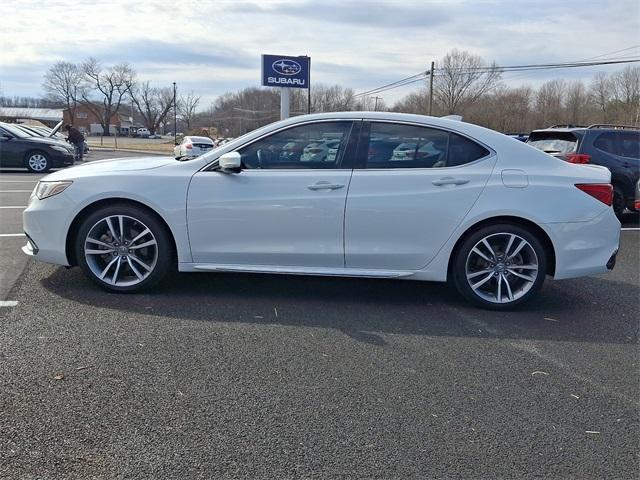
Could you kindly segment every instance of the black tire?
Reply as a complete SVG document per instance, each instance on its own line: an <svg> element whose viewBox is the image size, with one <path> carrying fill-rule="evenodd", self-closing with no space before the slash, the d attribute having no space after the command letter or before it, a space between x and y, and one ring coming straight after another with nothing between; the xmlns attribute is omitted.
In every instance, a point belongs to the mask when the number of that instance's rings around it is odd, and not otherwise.
<svg viewBox="0 0 640 480"><path fill-rule="evenodd" d="M28 152L25 156L25 165L29 172L34 173L45 173L49 171L52 167L52 163L48 153L38 150Z"/></svg>
<svg viewBox="0 0 640 480"><path fill-rule="evenodd" d="M619 186L614 185L613 190L613 203L612 205L614 212L618 218L618 219L622 219L626 206L626 199L622 190Z"/></svg>
<svg viewBox="0 0 640 480"><path fill-rule="evenodd" d="M541 288L546 275L548 262L545 250L539 238L528 229L514 224L505 223L486 226L475 231L466 237L455 252L452 264L451 279L456 288L463 297L472 303L482 308L494 310L509 310L530 300ZM494 263L490 263L474 253L476 259L488 265L478 268L477 272L469 272L469 274L481 280L490 279L475 291L472 287L468 278L468 263L473 260L472 251L482 240L489 237L489 243L495 242L492 247L500 261ZM497 299L487 299L491 292L485 292L484 289L491 290L496 283L496 290L495 297L498 298L498 277L504 275L500 280L500 293L502 293L502 282L508 279L514 284L509 283L508 292L514 297L512 301L509 297L504 303L498 303ZM511 260L499 250L500 246L509 247L509 254L513 253L519 245L518 236L529 245L524 247ZM534 275L526 275L532 270L523 270L517 266L533 265L534 259L537 263L537 269ZM534 280L522 280L518 274L529 277ZM514 235L513 245L506 242ZM522 284L517 290L511 287L517 287ZM506 285L504 291L508 291Z"/></svg>
<svg viewBox="0 0 640 480"><path fill-rule="evenodd" d="M83 220L78 230L74 245L75 253L78 264L87 276L100 287L111 292L132 293L150 289L162 281L169 272L176 271L176 261L173 242L166 226L155 214L143 208L123 203L97 209ZM92 238L96 237L101 229L105 229L110 238L114 238L109 233L108 225L105 219L111 217L122 217L125 231L124 240L132 240L147 228L151 232L129 247L137 250L119 251L121 249L127 250L126 246L118 244L118 238L112 242L106 241L116 252L107 250L105 255L85 255L85 245L92 245L97 249L105 249L105 244L99 245L86 241L91 232ZM101 279L96 272L109 263L112 255L118 263L108 271L107 280ZM149 261L150 256L144 257L148 250L156 249L153 261ZM119 275L123 276L122 284L107 281ZM137 246L150 241L155 241L155 246L142 248ZM118 220L111 220L117 236L120 228L114 223ZM146 276L142 279L134 275L134 269ZM152 268L148 271L141 267L144 263ZM126 278L131 278L133 284L127 284ZM105 242L104 233L98 240ZM137 258L145 262L139 264ZM119 256L122 262L116 260ZM128 272L130 277L124 277ZM115 271L117 265L119 270Z"/></svg>

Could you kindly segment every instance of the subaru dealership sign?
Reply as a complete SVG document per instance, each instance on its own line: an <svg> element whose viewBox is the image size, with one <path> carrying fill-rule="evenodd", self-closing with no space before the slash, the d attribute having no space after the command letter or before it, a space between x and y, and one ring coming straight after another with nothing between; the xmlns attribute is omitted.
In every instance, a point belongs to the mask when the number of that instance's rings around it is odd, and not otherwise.
<svg viewBox="0 0 640 480"><path fill-rule="evenodd" d="M272 87L309 88L310 57L303 56L299 57L275 55L262 55L262 85Z"/></svg>

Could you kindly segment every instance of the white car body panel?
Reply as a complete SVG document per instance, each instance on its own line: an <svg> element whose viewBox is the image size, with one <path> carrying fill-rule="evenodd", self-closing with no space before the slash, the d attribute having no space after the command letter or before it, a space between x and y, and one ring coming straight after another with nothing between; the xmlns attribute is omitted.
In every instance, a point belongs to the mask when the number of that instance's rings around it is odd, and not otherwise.
<svg viewBox="0 0 640 480"><path fill-rule="evenodd" d="M452 251L462 235L479 222L497 217L513 217L534 223L548 235L555 251L555 278L567 278L604 272L606 262L618 248L620 226L611 208L572 186L577 183L608 183L611 177L607 170L562 162L521 142L485 128L457 121L413 115L376 112L348 112L297 117L258 129L190 161L181 163L168 156L96 162L61 170L44 177L43 181L72 180L73 184L62 193L43 200L32 198L24 214L24 229L40 249L34 258L59 265L69 265L65 247L71 224L78 214L97 201L122 199L138 202L152 209L166 222L175 240L180 271L257 271L261 272L406 278L445 281ZM491 148L496 153L484 159L461 167L420 169L352 170L245 170L238 174L201 171L224 153L232 151L256 139L286 127L303 123L330 119L396 121L441 128L470 137ZM431 180L463 174L472 178L468 184L434 187ZM311 192L305 186L321 181L344 184L344 189Z"/></svg>
<svg viewBox="0 0 640 480"><path fill-rule="evenodd" d="M302 170L247 170L238 175L228 175L217 172L199 172L192 178L187 204L189 233L194 262L228 263L233 264L305 266L312 267L344 267L343 230L343 220L345 204L351 170ZM313 191L307 187L323 183L343 186L334 190L322 189Z"/></svg>
<svg viewBox="0 0 640 480"><path fill-rule="evenodd" d="M472 164L449 168L355 170L350 184L345 221L345 259L347 267L358 268L417 270L424 268L442 247L453 231L463 220L482 192L496 161L495 154ZM461 185L449 184L438 186L431 182L457 180L469 182Z"/></svg>

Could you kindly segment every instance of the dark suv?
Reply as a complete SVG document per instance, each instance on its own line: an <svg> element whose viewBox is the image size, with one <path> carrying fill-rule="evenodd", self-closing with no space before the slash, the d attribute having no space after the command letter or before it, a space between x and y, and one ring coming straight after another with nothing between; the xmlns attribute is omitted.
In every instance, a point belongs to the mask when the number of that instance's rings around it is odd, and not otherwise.
<svg viewBox="0 0 640 480"><path fill-rule="evenodd" d="M640 127L616 125L597 124L589 126L559 125L544 129L534 130L527 139L528 144L571 163L592 164L605 166L611 171L614 194L613 206L616 216L621 217L625 209L635 210L634 200L635 196L635 189L640 176Z"/></svg>

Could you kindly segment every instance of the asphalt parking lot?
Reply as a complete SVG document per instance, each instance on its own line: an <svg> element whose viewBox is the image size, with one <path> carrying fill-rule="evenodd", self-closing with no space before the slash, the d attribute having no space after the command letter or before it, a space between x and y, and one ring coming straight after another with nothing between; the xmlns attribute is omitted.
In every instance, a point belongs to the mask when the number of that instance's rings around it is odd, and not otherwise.
<svg viewBox="0 0 640 480"><path fill-rule="evenodd" d="M149 294L121 295L103 293L78 271L27 261L18 249L22 245L20 213L39 176L0 171L0 206L0 227L0 300L7 302L0 310L0 478L430 478L637 478L640 422L638 343L640 311L640 236L637 213L626 216L617 267L611 274L567 281L547 281L540 296L523 309L505 314L469 308L447 285L401 281L222 274L180 274ZM92 152L90 160L114 153Z"/></svg>

